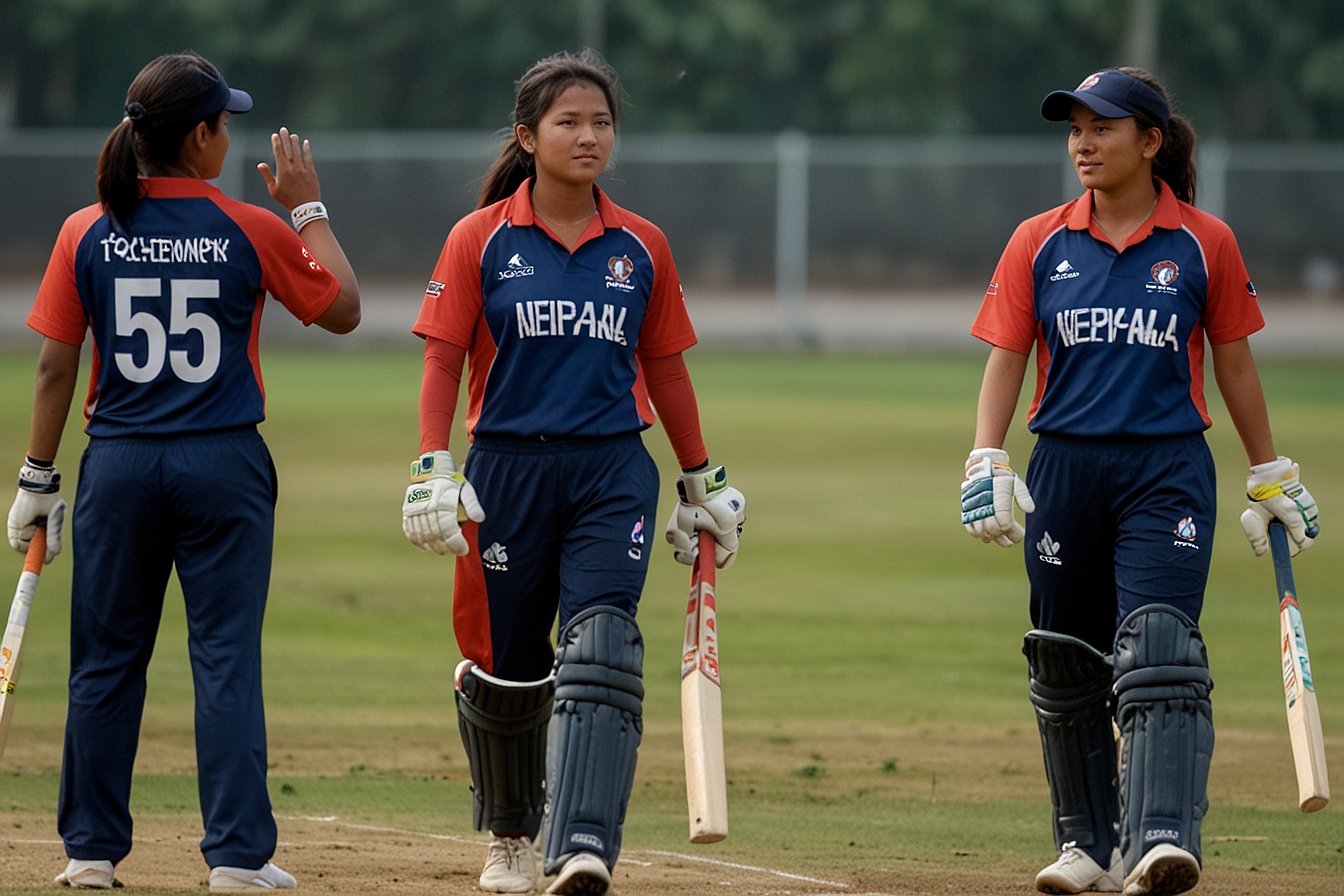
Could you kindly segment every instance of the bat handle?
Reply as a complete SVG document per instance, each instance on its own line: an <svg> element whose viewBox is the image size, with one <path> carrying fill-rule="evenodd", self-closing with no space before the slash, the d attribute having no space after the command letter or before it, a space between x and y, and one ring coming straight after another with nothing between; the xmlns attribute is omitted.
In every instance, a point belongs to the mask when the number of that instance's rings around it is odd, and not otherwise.
<svg viewBox="0 0 1344 896"><path fill-rule="evenodd" d="M1280 599L1286 594L1296 594L1287 533L1283 523L1277 519L1269 521L1268 535Z"/></svg>
<svg viewBox="0 0 1344 896"><path fill-rule="evenodd" d="M30 542L24 561L24 568L25 572L39 573L45 561L47 536L45 525L45 519L38 519L36 530Z"/></svg>

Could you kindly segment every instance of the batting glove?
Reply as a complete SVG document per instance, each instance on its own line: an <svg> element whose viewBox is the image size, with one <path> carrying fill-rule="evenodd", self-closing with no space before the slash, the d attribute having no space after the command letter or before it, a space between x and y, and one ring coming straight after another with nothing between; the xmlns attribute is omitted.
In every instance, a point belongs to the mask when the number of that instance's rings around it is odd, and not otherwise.
<svg viewBox="0 0 1344 896"><path fill-rule="evenodd" d="M410 542L423 550L437 554L462 556L468 552L469 546L459 524L467 519L479 524L486 518L473 487L457 469L451 453L443 450L425 453L411 464L411 483L406 490L403 506L403 531Z"/></svg>
<svg viewBox="0 0 1344 896"><path fill-rule="evenodd" d="M676 481L679 502L668 523L665 534L666 540L673 546L674 556L679 563L693 565L698 549L698 530L709 531L716 539L715 561L717 568L724 569L732 564L738 551L739 538L745 519L745 499L740 491L727 485L726 468L719 466L681 474Z"/></svg>
<svg viewBox="0 0 1344 896"><path fill-rule="evenodd" d="M1019 543L1024 538L1025 528L1013 517L1013 501L1027 514L1035 510L1034 502L1026 485L1011 468L1007 452L997 448L977 448L970 452L965 467L965 479L961 487L961 520L968 533L986 543L994 542L1006 547Z"/></svg>
<svg viewBox="0 0 1344 896"><path fill-rule="evenodd" d="M1299 466L1286 457L1280 456L1273 461L1252 466L1247 482L1248 508L1241 514L1241 523L1256 556L1264 555L1268 549L1268 523L1274 519L1282 521L1289 536L1290 555L1295 555L1311 546L1319 533L1317 504L1299 480Z"/></svg>
<svg viewBox="0 0 1344 896"><path fill-rule="evenodd" d="M16 551L26 553L38 526L44 519L47 536L45 563L49 563L61 552L63 524L68 503L60 495L60 474L53 463L36 462L28 457L19 472L18 491L8 515L7 525L9 542Z"/></svg>

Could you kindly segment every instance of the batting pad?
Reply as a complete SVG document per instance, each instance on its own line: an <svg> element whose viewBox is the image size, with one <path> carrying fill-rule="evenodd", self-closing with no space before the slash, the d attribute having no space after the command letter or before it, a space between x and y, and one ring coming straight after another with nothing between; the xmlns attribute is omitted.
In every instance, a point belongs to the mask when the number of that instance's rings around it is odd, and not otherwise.
<svg viewBox="0 0 1344 896"><path fill-rule="evenodd" d="M1054 838L1057 851L1069 842L1088 853L1103 869L1110 866L1112 853L1118 843L1119 807L1115 744L1109 700L1114 672L1108 658L1080 639L1044 630L1032 630L1024 638L1023 653L1028 659L1031 702L1035 708L1052 802Z"/></svg>
<svg viewBox="0 0 1344 896"><path fill-rule="evenodd" d="M642 680L643 640L633 616L612 607L594 607L575 616L560 634L557 650L555 704L547 759L550 808L545 831L545 875L555 874L575 852L590 852L602 858L611 869L619 855L622 827L633 782L637 751L642 735Z"/></svg>
<svg viewBox="0 0 1344 896"><path fill-rule="evenodd" d="M1200 825L1208 806L1207 783L1214 740L1210 694L1213 686L1201 632L1187 616L1169 605L1153 604L1132 612L1121 624L1116 637L1114 657L1117 712L1123 738L1120 774L1122 812L1121 845L1126 867L1132 869L1147 850L1160 843L1170 843L1192 854L1201 864Z"/></svg>
<svg viewBox="0 0 1344 896"><path fill-rule="evenodd" d="M491 676L466 660L457 667L456 700L459 728L469 763L473 793L473 824L476 830L487 830L503 836L522 832L534 840L540 829L544 811L544 785L547 726L552 709L555 686L553 677L533 682L513 682Z"/></svg>

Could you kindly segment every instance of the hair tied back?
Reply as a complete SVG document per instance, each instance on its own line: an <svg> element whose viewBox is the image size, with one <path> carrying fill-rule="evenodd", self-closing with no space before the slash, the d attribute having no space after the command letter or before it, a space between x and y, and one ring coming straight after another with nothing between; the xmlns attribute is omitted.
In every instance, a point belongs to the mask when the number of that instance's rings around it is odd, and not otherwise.
<svg viewBox="0 0 1344 896"><path fill-rule="evenodd" d="M126 105L125 110L126 116L134 122L138 122L147 115L147 110L139 101L134 101Z"/></svg>

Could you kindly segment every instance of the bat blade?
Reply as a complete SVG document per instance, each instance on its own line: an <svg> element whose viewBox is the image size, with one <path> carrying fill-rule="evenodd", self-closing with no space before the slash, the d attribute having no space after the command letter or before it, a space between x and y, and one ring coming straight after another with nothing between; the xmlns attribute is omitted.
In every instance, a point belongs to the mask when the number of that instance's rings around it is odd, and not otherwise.
<svg viewBox="0 0 1344 896"><path fill-rule="evenodd" d="M29 609L36 592L40 571L45 558L46 546L46 533L44 527L39 526L29 546L10 610L3 639L0 643L0 757L2 757L9 738L15 703L15 694L20 668L22 646L27 624Z"/></svg>
<svg viewBox="0 0 1344 896"><path fill-rule="evenodd" d="M1274 564L1280 611L1280 642L1283 680L1287 720L1299 793L1299 807L1304 813L1317 811L1325 807L1329 800L1329 785L1323 734L1303 623L1296 592L1286 531L1281 523L1274 521L1269 526L1269 537Z"/></svg>
<svg viewBox="0 0 1344 896"><path fill-rule="evenodd" d="M728 832L725 756L724 752L715 587L715 542L712 535L702 531L699 535L699 553L693 568L687 609L681 668L681 703L690 839L694 843L714 843L724 839Z"/></svg>

